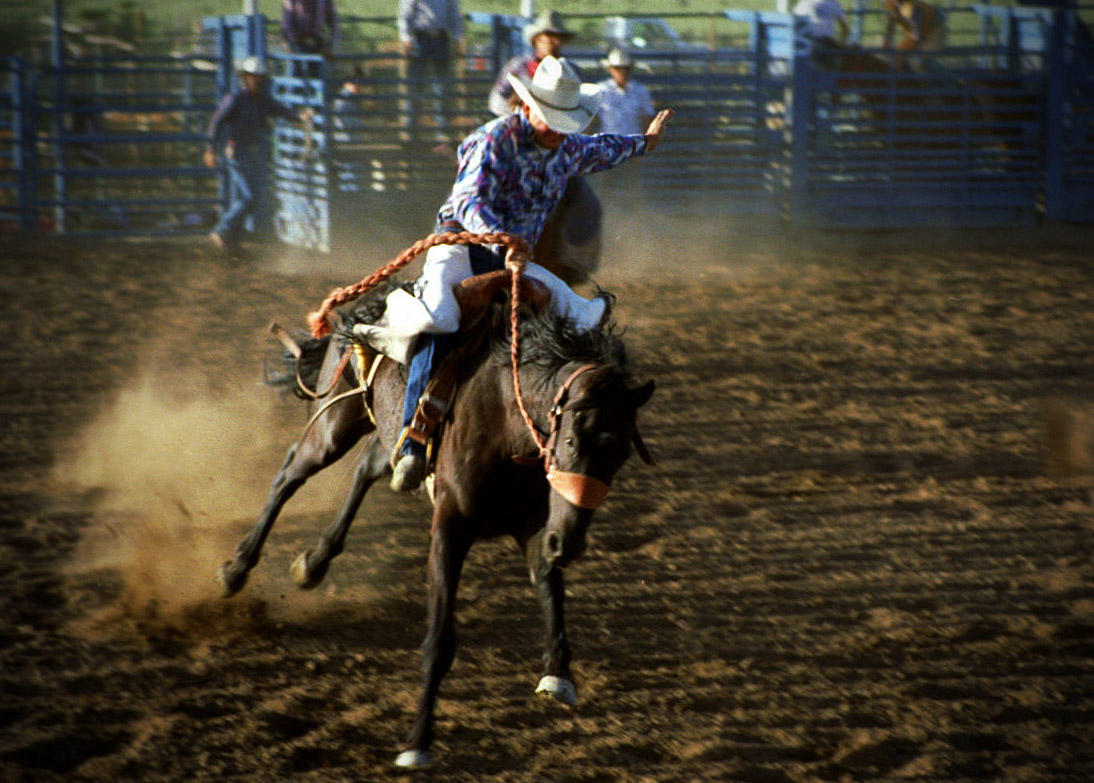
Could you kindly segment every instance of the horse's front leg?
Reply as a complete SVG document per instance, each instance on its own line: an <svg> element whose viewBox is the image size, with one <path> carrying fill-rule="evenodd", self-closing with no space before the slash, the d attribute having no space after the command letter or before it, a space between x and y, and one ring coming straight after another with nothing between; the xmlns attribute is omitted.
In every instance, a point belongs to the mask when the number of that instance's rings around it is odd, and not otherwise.
<svg viewBox="0 0 1094 783"><path fill-rule="evenodd" d="M532 581L543 609L546 632L546 645L544 655L544 670L536 692L553 698L569 706L577 706L576 692L570 667L571 651L566 632L564 614L565 586L563 573L560 568L547 565L542 553L541 535L536 535L526 547L526 556Z"/></svg>
<svg viewBox="0 0 1094 783"><path fill-rule="evenodd" d="M359 398L352 397L335 406L315 424L301 443L290 448L286 459L273 482L267 502L255 525L239 544L233 559L225 562L218 571L224 597L231 597L245 585L249 572L258 562L265 541L278 515L285 504L312 475L340 459L352 446L356 444L371 425L364 417Z"/></svg>
<svg viewBox="0 0 1094 783"><path fill-rule="evenodd" d="M428 629L422 650L422 689L414 722L407 736L407 749L398 756L395 763L399 767L418 768L429 766L432 762L429 750L434 738L434 710L440 684L453 663L456 647L454 607L459 578L465 558L474 539L467 527L466 520L459 516L450 500L445 495L439 495L434 510L428 581Z"/></svg>
<svg viewBox="0 0 1094 783"><path fill-rule="evenodd" d="M302 552L291 566L291 573L298 586L305 589L311 589L319 585L325 577L332 559L343 551L346 536L366 493L374 481L385 474L389 469L388 452L378 437L374 437L364 452L355 471L350 491L337 517L322 535L315 549Z"/></svg>

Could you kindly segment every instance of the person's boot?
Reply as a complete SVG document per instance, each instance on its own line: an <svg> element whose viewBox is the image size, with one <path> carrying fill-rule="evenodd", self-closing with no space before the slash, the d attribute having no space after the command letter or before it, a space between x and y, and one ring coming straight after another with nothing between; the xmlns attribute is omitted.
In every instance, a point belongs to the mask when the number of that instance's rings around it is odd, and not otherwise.
<svg viewBox="0 0 1094 783"><path fill-rule="evenodd" d="M393 490L399 492L407 492L418 488L424 479L426 471L426 456L415 453L408 453L400 456L394 468L390 484Z"/></svg>
<svg viewBox="0 0 1094 783"><path fill-rule="evenodd" d="M409 364L419 334L427 330L433 323L431 314L420 301L402 289L396 289L387 296L385 310L380 319L371 324L356 324L353 328L355 336L369 345L376 351L385 355L404 365Z"/></svg>
<svg viewBox="0 0 1094 783"><path fill-rule="evenodd" d="M393 329L383 324L354 324L353 329L354 336L357 340L365 343L376 352L385 355L399 363L405 365L410 362L418 334Z"/></svg>

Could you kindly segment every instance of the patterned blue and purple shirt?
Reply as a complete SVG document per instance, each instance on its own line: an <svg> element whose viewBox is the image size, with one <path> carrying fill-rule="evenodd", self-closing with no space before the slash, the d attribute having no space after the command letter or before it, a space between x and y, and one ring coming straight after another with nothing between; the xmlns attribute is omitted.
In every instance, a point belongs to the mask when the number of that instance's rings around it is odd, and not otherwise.
<svg viewBox="0 0 1094 783"><path fill-rule="evenodd" d="M481 126L462 142L458 151L459 163L457 177L450 194L438 212L438 231L457 223L464 229L475 233L508 232L522 237L532 245L536 243L550 214L559 201L570 178L611 168L646 151L645 135L598 134L594 135L568 134L557 150L545 150L534 143L535 130L522 112L515 112Z"/></svg>

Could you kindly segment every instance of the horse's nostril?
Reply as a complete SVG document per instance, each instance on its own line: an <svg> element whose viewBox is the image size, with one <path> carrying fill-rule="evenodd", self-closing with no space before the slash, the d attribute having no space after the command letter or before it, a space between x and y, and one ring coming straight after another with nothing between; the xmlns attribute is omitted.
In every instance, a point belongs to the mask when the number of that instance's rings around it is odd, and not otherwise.
<svg viewBox="0 0 1094 783"><path fill-rule="evenodd" d="M561 554L562 548L560 538L557 533L552 533L547 534L546 541L546 549L548 554L556 557Z"/></svg>

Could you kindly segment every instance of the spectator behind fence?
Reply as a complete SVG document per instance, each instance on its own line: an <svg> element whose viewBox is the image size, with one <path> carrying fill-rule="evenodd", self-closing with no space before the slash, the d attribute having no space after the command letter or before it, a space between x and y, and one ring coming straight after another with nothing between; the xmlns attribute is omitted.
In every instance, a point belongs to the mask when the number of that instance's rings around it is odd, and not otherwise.
<svg viewBox="0 0 1094 783"><path fill-rule="evenodd" d="M617 134L634 134L642 132L656 113L648 88L631 78L636 62L621 48L613 48L600 64L608 71L609 78L601 81L601 101L596 128L599 132ZM627 166L611 170L605 174L604 188L599 188L606 196L606 201L630 211L642 207L646 201L641 180L641 168L637 166Z"/></svg>
<svg viewBox="0 0 1094 783"><path fill-rule="evenodd" d="M910 69L922 70L925 64L918 58L910 59L905 57L904 53L941 50L945 47L946 29L946 18L943 11L921 0L884 0L884 9L887 16L885 30L883 34L883 46L891 49L894 32L898 26L903 33L903 37L897 46L896 66L900 70Z"/></svg>
<svg viewBox="0 0 1094 783"><path fill-rule="evenodd" d="M600 82L602 100L599 113L599 128L602 132L626 134L641 133L648 123L656 113L647 87L631 78L635 64L632 58L622 50L615 47L601 63L609 73L609 78Z"/></svg>
<svg viewBox="0 0 1094 783"><path fill-rule="evenodd" d="M333 0L283 0L281 23L283 34L290 51L297 54L316 54L327 57L335 50L340 33L338 17Z"/></svg>
<svg viewBox="0 0 1094 783"><path fill-rule="evenodd" d="M805 32L812 44L814 55L818 63L826 65L832 52L846 46L849 30L843 8L839 0L799 0L793 8L793 15L806 18Z"/></svg>
<svg viewBox="0 0 1094 783"><path fill-rule="evenodd" d="M446 100L453 56L462 49L463 23L458 0L400 0L397 17L397 30L407 64L408 98L403 104L402 128L407 132L414 128L426 103L431 103L436 141L447 141L445 134L447 123L442 108L448 104Z"/></svg>
<svg viewBox="0 0 1094 783"><path fill-rule="evenodd" d="M498 75L489 95L489 109L495 116L504 116L512 112L515 107L515 91L509 78L510 74L521 79L529 79L533 77L540 62L547 56L560 58L563 44L572 37L573 33L566 28L562 16L557 12L545 11L523 29L524 40L532 47L532 54L517 56L509 60ZM580 71L575 66L575 71L581 76Z"/></svg>
<svg viewBox="0 0 1094 783"><path fill-rule="evenodd" d="M214 114L208 128L208 142L203 158L208 167L217 167L216 150L222 146L230 175L231 197L229 209L224 212L210 237L217 247L229 251L237 248L246 223L250 219L255 237L264 240L273 237L273 204L268 184L270 160L270 139L269 118L275 116L294 121L309 122L313 111L307 108L300 114L271 98L266 91L267 67L259 57L246 57L238 70L242 88L224 97Z"/></svg>

